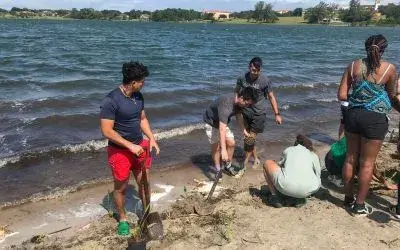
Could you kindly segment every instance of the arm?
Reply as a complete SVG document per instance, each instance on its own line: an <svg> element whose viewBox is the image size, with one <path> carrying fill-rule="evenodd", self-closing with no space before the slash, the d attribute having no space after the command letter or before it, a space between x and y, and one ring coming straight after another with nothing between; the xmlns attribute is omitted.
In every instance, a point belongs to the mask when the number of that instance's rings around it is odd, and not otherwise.
<svg viewBox="0 0 400 250"><path fill-rule="evenodd" d="M388 182L382 174L374 168L373 173L373 179L378 182L384 185L387 189L392 190L397 190L397 185L392 183Z"/></svg>
<svg viewBox="0 0 400 250"><path fill-rule="evenodd" d="M244 135L245 136L249 136L249 134L246 129L245 129L243 116L241 112L237 114L236 115L236 119L238 123L240 129L243 131Z"/></svg>
<svg viewBox="0 0 400 250"><path fill-rule="evenodd" d="M288 148L284 150L280 159L278 163L278 165L282 168L286 167L285 166L285 163L289 149L290 148Z"/></svg>
<svg viewBox="0 0 400 250"><path fill-rule="evenodd" d="M270 102L272 108L275 115L275 119L278 125L282 123L282 117L280 115L278 107L277 101L273 92L271 91L269 92L268 93L268 98Z"/></svg>
<svg viewBox="0 0 400 250"><path fill-rule="evenodd" d="M113 129L114 125L114 120L106 119L101 119L100 122L101 131L105 138L117 144L130 150L130 151L138 156L142 153L143 153L143 148L137 145L136 145L129 141L125 139L117 132Z"/></svg>
<svg viewBox="0 0 400 250"><path fill-rule="evenodd" d="M392 107L399 112L400 112L400 99L399 86L397 86L397 90L395 87L399 80L397 74L396 69L394 65L392 65L391 69L390 67L389 78L385 86L385 88L388 94L389 98L391 102Z"/></svg>
<svg viewBox="0 0 400 250"><path fill-rule="evenodd" d="M351 68L351 63L345 70L342 76L341 82L339 87L337 96L340 101L347 101L348 99L348 93L350 89L351 85L351 77L349 67Z"/></svg>
<svg viewBox="0 0 400 250"><path fill-rule="evenodd" d="M149 138L150 144L150 150L153 148L155 148L156 152L156 154L159 154L160 149L156 141L150 126L150 124L148 120L144 110L142 110L141 115L141 119L140 126L143 133Z"/></svg>
<svg viewBox="0 0 400 250"><path fill-rule="evenodd" d="M313 161L313 168L314 172L319 179L321 175L321 167L319 158L315 153L311 152L312 153Z"/></svg>
<svg viewBox="0 0 400 250"><path fill-rule="evenodd" d="M229 160L226 145L226 132L227 124L223 122L220 121L219 124L219 133L220 141L221 155L222 161L226 162Z"/></svg>

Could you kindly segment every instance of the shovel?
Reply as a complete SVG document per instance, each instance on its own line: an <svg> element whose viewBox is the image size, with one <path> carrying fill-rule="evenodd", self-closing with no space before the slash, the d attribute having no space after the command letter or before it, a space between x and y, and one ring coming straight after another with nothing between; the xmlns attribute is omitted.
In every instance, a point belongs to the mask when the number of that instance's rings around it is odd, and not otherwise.
<svg viewBox="0 0 400 250"><path fill-rule="evenodd" d="M215 179L211 189L207 197L204 201L195 203L194 207L194 211L199 215L204 216L212 214L215 208L215 205L209 203L217 185L219 180L222 176L222 172L225 167L226 163L224 161L223 165L215 177Z"/></svg>
<svg viewBox="0 0 400 250"><path fill-rule="evenodd" d="M143 201L144 201L143 205L143 209L144 213L142 218L139 223L139 225L147 231L148 236L153 240L160 240L163 238L164 234L163 226L162 222L161 217L158 212L150 212L150 192L146 169L145 166L145 162L144 160L141 167L142 169L142 180L144 191L144 196Z"/></svg>

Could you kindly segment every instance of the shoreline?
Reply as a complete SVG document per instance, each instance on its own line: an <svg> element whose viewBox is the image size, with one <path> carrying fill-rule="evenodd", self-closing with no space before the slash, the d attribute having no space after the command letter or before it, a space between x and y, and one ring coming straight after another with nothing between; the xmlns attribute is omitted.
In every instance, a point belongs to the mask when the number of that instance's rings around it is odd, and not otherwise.
<svg viewBox="0 0 400 250"><path fill-rule="evenodd" d="M382 222L388 215L384 206L394 201L388 194L380 193L381 188L375 184L368 201L374 207L377 218L363 219L354 219L339 205L343 195L324 177L320 194L309 200L305 208L289 208L275 209L266 205L263 196L259 196L256 192L262 192L265 182L261 169L248 169L241 179L224 176L217 189L223 197L218 199L217 207L213 216L225 216L223 221L204 222L210 217L186 215L179 208L181 202L199 193L206 194L212 183L201 169L191 164L179 165L172 171L159 171L152 174L153 208L164 215L163 220L166 236L162 242L150 242L151 249L184 249L191 246L198 248L221 246L226 249L233 247L242 247L246 249L284 248L313 247L326 247L333 242L339 240L347 230L359 227L366 228L376 234L361 245L365 247L372 246L371 241L384 248L391 244L398 244L395 234L400 227L399 223L392 219ZM116 221L108 216L108 211L100 204L112 189L112 183L80 190L62 198L25 204L20 206L1 210L0 219L2 226L6 226L8 238L0 238L0 248L9 248L13 246L30 249L35 246L39 249L58 246L71 247L75 249L107 249L118 241L118 249L126 249L127 240L116 237ZM329 149L329 145L314 140L316 151L323 163L324 155ZM330 237L319 239L312 235L319 234L320 238L326 233L322 230L332 223L343 223L341 227L332 228ZM344 236L351 241L343 241L336 246L349 247L365 233L361 232L355 236ZM295 239L304 239L296 243L287 233L292 230L297 232ZM205 223L221 233L204 230ZM35 236L44 237L37 243L28 242ZM210 243L205 243L204 233L213 238ZM242 235L239 228L246 224L246 232ZM378 192L381 200L372 202ZM271 155L267 158L278 159L279 155ZM127 211L131 212L129 207L132 201L127 201ZM287 235L278 240L275 235ZM310 223L314 226L310 229L306 223ZM229 213L233 208L235 216ZM173 211L181 215L177 218ZM261 213L266 213L261 218ZM170 216L165 218L166 213ZM383 205L378 206L376 202Z"/></svg>

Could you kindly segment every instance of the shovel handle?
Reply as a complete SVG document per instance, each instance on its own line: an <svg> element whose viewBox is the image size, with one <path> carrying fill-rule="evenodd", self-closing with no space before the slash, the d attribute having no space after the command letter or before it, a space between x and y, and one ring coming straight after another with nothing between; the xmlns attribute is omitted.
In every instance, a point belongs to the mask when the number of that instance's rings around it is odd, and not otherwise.
<svg viewBox="0 0 400 250"><path fill-rule="evenodd" d="M216 176L212 187L206 199L209 200L210 200L213 194L213 192L214 192L220 178L221 178L222 174L223 168L225 168L226 163L224 161L223 165L218 172Z"/></svg>

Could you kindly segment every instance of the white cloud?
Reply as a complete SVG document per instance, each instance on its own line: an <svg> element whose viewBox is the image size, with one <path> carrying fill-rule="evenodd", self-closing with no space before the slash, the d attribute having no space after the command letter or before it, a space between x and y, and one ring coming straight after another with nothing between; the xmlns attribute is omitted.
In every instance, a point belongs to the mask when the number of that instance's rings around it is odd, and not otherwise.
<svg viewBox="0 0 400 250"><path fill-rule="evenodd" d="M25 7L35 9L42 9L46 8L53 9L91 8L100 9L117 9L123 11L128 11L132 9L151 10L169 8L190 8L198 10L209 9L220 9L232 11L236 11L253 9L255 4L259 0L34 0L0 0L0 8L10 9L12 7ZM322 0L266 0L264 1L273 4L274 9L293 9L299 7L303 7L304 8L314 6ZM348 5L349 0L341 0L337 1L330 0L326 0L326 2L333 2L344 5ZM373 4L374 0L362 0L361 4ZM398 2L395 0L382 0L383 5L390 2Z"/></svg>

